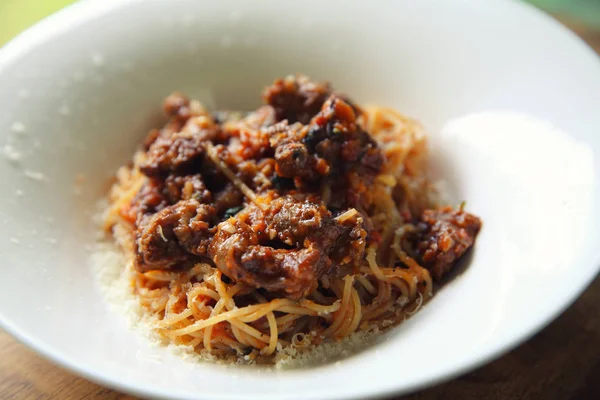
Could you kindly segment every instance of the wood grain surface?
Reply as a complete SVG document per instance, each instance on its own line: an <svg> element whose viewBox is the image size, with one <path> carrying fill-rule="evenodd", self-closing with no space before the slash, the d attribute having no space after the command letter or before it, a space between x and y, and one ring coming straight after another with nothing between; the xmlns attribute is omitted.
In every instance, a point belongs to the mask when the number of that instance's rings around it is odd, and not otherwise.
<svg viewBox="0 0 600 400"><path fill-rule="evenodd" d="M449 382L403 397L408 400L453 399L574 399L600 399L600 276L595 281L573 305L553 323L528 341L498 360ZM103 387L76 376L54 365L16 341L0 329L0 399L89 399L110 400L134 398ZM569 23L570 27L600 53L600 31L589 31L582 27Z"/></svg>

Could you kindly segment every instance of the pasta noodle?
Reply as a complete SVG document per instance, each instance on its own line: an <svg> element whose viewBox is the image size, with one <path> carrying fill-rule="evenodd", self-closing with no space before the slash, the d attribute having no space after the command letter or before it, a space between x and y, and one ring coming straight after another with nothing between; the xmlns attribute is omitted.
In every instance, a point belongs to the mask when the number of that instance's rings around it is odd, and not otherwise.
<svg viewBox="0 0 600 400"><path fill-rule="evenodd" d="M415 182L423 178L423 164L426 157L425 135L419 124L388 108L366 107L359 122L379 143L387 159L384 169L375 179L373 190L373 210L369 211L375 230L382 232L378 247L371 243L363 265L343 277L323 276L315 292L308 297L297 300L286 298L266 298L255 288L226 279L218 269L207 263L200 263L185 271L158 271L138 272L133 267L135 246L132 221L126 217L129 204L148 178L137 169L145 156L138 152L132 166L121 168L117 174L117 180L110 193L110 204L105 220L105 229L120 229L124 234L114 235L130 260L127 267L131 277L131 288L148 314L153 318L156 331L170 342L194 347L198 352L205 349L221 357L238 361L242 358L255 362L271 362L276 353L287 346L304 348L328 339L341 339L355 332L377 328L382 329L413 314L431 297L433 288L430 273L402 250L403 234L412 228L402 217L402 207L421 207L430 200L422 192L410 190L420 187ZM207 155L249 200L263 208L255 193L221 161L213 146L209 145ZM398 205L393 197L393 190L399 183L407 193L407 204ZM341 222L356 215L358 210L352 208L335 218ZM331 188L323 187L323 197L331 196ZM401 262L402 268L393 266Z"/></svg>

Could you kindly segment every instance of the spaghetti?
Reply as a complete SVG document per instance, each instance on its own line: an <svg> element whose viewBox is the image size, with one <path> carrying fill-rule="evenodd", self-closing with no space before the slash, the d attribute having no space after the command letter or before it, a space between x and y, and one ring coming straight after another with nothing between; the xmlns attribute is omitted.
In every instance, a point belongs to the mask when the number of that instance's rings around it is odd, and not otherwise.
<svg viewBox="0 0 600 400"><path fill-rule="evenodd" d="M301 76L280 79L264 93L267 105L245 117L223 113L210 114L196 102L176 94L166 99L165 110L171 119L161 131L152 131L143 147L135 155L132 164L120 168L110 193L104 228L112 232L128 260L126 268L131 278L131 288L158 333L171 343L190 346L196 351L239 362L272 362L284 348L304 349L327 340L344 338L356 332L387 328L414 314L433 294L432 274L442 258L425 245L433 240L453 240L464 245L462 250L444 242L446 257L452 252L456 261L472 245L456 238L466 234L473 240L480 226L459 226L448 211L433 222L420 218L421 213L433 206L424 170L426 158L426 135L418 123L390 109L369 106L361 110L329 91L329 86L316 84ZM305 219L293 216L282 222L282 215L293 214L289 206L311 215ZM279 274L276 280L266 276L267 272ZM294 162L291 172L285 162ZM310 229L300 229L310 220ZM285 158L289 149L293 149L290 159ZM318 247L330 238L329 246Z"/></svg>

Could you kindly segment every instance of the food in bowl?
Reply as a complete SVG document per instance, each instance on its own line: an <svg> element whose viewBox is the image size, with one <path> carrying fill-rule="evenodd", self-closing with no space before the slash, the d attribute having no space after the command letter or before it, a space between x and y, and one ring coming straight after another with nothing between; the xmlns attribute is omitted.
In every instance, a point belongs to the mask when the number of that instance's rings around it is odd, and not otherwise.
<svg viewBox="0 0 600 400"><path fill-rule="evenodd" d="M436 191L426 174L427 149L425 132L417 122L385 107L361 107L323 83L316 83L301 74L277 80L263 91L264 105L250 113L223 111L209 112L198 102L175 92L164 101L164 110L169 119L164 128L151 130L135 154L131 163L120 168L109 194L109 206L104 216L104 228L113 235L126 259L123 276L151 327L165 341L192 349L198 354L243 363L272 363L286 356L361 332L377 332L393 326L415 313L432 295L435 282L440 282L474 244L482 221L463 209L438 204Z"/></svg>

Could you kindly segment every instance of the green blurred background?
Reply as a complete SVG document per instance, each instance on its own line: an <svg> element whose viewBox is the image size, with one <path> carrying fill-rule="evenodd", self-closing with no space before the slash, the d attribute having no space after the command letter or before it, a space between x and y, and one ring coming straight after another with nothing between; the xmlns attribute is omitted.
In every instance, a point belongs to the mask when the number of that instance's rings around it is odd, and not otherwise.
<svg viewBox="0 0 600 400"><path fill-rule="evenodd" d="M75 1L73 0L0 0L0 45L5 43L18 33L37 21L50 14ZM579 24L585 25L591 28L600 29L600 0L528 0L533 4L553 14Z"/></svg>
<svg viewBox="0 0 600 400"><path fill-rule="evenodd" d="M72 0L0 0L0 45L5 43L21 31L46 16L60 9L69 4L75 2Z"/></svg>

